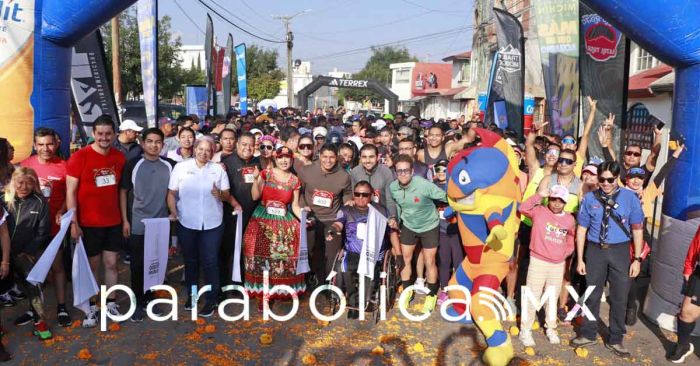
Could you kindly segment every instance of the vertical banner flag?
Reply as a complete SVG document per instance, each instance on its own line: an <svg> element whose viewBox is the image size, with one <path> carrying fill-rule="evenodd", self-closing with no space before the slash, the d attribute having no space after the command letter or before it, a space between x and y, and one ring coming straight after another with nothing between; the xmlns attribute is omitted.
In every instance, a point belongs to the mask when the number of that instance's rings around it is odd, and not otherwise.
<svg viewBox="0 0 700 366"><path fill-rule="evenodd" d="M200 120L204 120L206 116L207 112L207 90L205 86L191 85L185 85L185 91L186 113L187 115L194 114L198 116Z"/></svg>
<svg viewBox="0 0 700 366"><path fill-rule="evenodd" d="M82 238L79 238L75 248L72 264L72 279L74 306L82 311L87 315L90 308L89 300L99 292L99 288L93 274L84 246Z"/></svg>
<svg viewBox="0 0 700 366"><path fill-rule="evenodd" d="M519 137L523 138L523 109L524 87L524 43L522 26L516 17L503 10L494 8L497 31L496 30L498 48L497 69L491 90L497 89L500 93L499 97L489 98L490 102L488 108L499 119L495 121L499 128L507 128L516 132ZM497 104L499 100L505 101L501 108L497 108ZM503 109L505 113L501 115L499 109Z"/></svg>
<svg viewBox="0 0 700 366"><path fill-rule="evenodd" d="M498 52L494 52L489 78L487 86L486 101L484 105L484 116L483 123L488 126L494 123L494 115L492 106L494 105L495 101L504 99L502 89L499 84L494 86L494 80L499 68L498 67L498 61L499 57Z"/></svg>
<svg viewBox="0 0 700 366"><path fill-rule="evenodd" d="M575 134L578 120L579 98L579 70L578 59L579 53L578 0L534 0L535 14L545 88L547 109L545 119L549 121L552 132L559 135L570 134Z"/></svg>
<svg viewBox="0 0 700 366"><path fill-rule="evenodd" d="M27 277L27 281L35 286L44 283L49 271L60 248L71 222L74 213L74 209L70 209L61 217L59 230L55 237L51 241L39 259L31 270Z"/></svg>
<svg viewBox="0 0 700 366"><path fill-rule="evenodd" d="M626 38L623 34L588 7L580 1L580 48L582 53L580 58L581 86L581 96L589 96L597 102L595 121L589 138L588 151L589 157L603 159L603 152L596 132L601 122L606 119L610 112L617 116L613 130L613 140L612 145L616 148L620 146L621 131L625 106L627 105L625 87L628 74L625 70L627 55L629 51ZM588 118L590 107L587 103L582 103L584 120Z"/></svg>
<svg viewBox="0 0 700 366"><path fill-rule="evenodd" d="M205 38L205 46L204 44L205 52L205 73L207 96L207 101L206 108L207 114L210 113L214 101L212 97L213 83L213 58L212 56L214 51L213 48L213 23L211 18L209 14L207 14L207 20Z"/></svg>
<svg viewBox="0 0 700 366"><path fill-rule="evenodd" d="M228 113L231 105L231 68L232 70L231 64L233 49L233 36L229 33L227 40L222 66L222 83L223 103L223 107L219 114L225 115Z"/></svg>
<svg viewBox="0 0 700 366"><path fill-rule="evenodd" d="M167 267L169 250L170 222L169 218L151 218L142 220L145 226L144 242L143 281L143 293L146 293L151 287L163 284L165 277ZM137 288L132 290L138 291Z"/></svg>
<svg viewBox="0 0 700 366"><path fill-rule="evenodd" d="M236 65L238 82L240 102L240 114L244 117L247 113L247 83L246 60L246 47L244 43L235 46L236 61Z"/></svg>
<svg viewBox="0 0 700 366"><path fill-rule="evenodd" d="M116 106L110 80L107 75L104 50L101 36L98 29L84 38L73 47L71 63L71 77L70 81L72 98L77 112L77 116L85 129L88 136L90 137L93 121L102 114L107 114L118 120L119 115Z"/></svg>
<svg viewBox="0 0 700 366"><path fill-rule="evenodd" d="M215 68L216 73L215 94L216 98L215 107L215 115L225 115L228 111L224 108L223 83L223 68L224 60L226 52L225 48L218 48L216 52L215 51L216 56L215 61L216 59Z"/></svg>
<svg viewBox="0 0 700 366"><path fill-rule="evenodd" d="M158 92L157 81L158 42L157 33L157 0L139 0L137 4L137 17L139 36L141 59L141 66L143 90L143 96L146 113L147 122L149 127L157 127L157 120Z"/></svg>
<svg viewBox="0 0 700 366"><path fill-rule="evenodd" d="M300 232L299 251L296 273L297 275L309 272L310 270L308 255L307 232L306 226L307 224L308 211L301 209L300 227L299 232Z"/></svg>
<svg viewBox="0 0 700 366"><path fill-rule="evenodd" d="M236 211L232 214L236 215L236 230L234 242L234 251L232 269L232 281L237 283L242 282L241 270L240 265L240 257L242 246L243 227L242 220L242 211Z"/></svg>

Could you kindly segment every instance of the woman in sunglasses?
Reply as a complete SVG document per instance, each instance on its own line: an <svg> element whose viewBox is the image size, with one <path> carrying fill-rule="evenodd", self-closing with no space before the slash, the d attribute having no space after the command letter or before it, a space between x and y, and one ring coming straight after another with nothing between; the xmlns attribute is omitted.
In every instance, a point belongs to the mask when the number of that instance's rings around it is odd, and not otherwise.
<svg viewBox="0 0 700 366"><path fill-rule="evenodd" d="M260 155L259 156L260 162L263 170L272 169L274 166L274 155L276 139L274 137L269 135L266 135L260 138L260 144L258 147Z"/></svg>
<svg viewBox="0 0 700 366"><path fill-rule="evenodd" d="M312 159L314 152L314 142L310 134L303 134L299 140L298 149L297 154L296 152L293 167L295 172L299 172L302 167L312 164Z"/></svg>
<svg viewBox="0 0 700 366"><path fill-rule="evenodd" d="M252 196L254 200L261 199L260 203L254 211L246 229L244 239L245 287L250 296L259 298L258 308L261 312L264 306L263 291L263 271L269 271L269 285L288 285L294 290L294 295L284 291L271 293L268 300L287 299L303 293L306 288L303 274L297 275L296 270L299 254L299 221L294 217L301 217L299 202L300 180L291 172L293 152L288 147L281 147L273 154L275 167L261 171L255 169L255 181L252 187Z"/></svg>

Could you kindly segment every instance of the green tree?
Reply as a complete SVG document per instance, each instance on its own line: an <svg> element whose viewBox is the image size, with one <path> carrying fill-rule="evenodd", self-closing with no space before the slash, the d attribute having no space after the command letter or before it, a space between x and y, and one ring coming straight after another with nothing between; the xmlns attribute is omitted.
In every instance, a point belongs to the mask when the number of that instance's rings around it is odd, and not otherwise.
<svg viewBox="0 0 700 366"><path fill-rule="evenodd" d="M173 37L170 17L164 16L158 23L158 68L157 73L159 99L168 100L181 93L184 84L205 84L204 73L200 70L182 68L179 54L182 43L180 37ZM125 99L136 99L143 93L138 28L135 12L133 6L119 15L120 30L120 52L122 89ZM107 22L101 28L108 65L111 65L112 55L111 22Z"/></svg>
<svg viewBox="0 0 700 366"><path fill-rule="evenodd" d="M272 98L278 94L280 90L280 81L284 78L284 74L277 65L278 57L278 51L263 48L254 44L246 46L246 66L247 82L249 98L258 101L265 99ZM232 86L233 94L238 94L238 84L237 77L232 77ZM232 69L233 75L237 75L237 66L235 62L232 62Z"/></svg>
<svg viewBox="0 0 700 366"><path fill-rule="evenodd" d="M366 79L375 80L390 87L391 79L391 75L390 64L404 62L418 62L417 58L411 55L405 47L384 46L386 47L372 47L372 54L366 63L363 69L353 75L353 79ZM341 98L350 97L352 100L361 101L367 96L375 100L383 100L383 97L373 92L359 89L341 89L339 94Z"/></svg>

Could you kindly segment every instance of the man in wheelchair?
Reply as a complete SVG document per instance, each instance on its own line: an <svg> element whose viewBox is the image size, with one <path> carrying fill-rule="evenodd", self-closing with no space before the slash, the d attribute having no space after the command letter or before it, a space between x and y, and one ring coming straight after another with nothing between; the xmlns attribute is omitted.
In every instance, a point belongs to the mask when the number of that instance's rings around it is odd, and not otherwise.
<svg viewBox="0 0 700 366"><path fill-rule="evenodd" d="M365 300L365 311L369 310L367 306L372 298L373 290L379 288L380 273L385 253L390 246L388 239L388 230L386 230L382 242L379 256L374 268L374 282L369 277L357 275L363 243L367 233L367 224L369 213L369 208L374 190L370 183L363 180L355 184L353 191L353 199L350 204L342 207L339 211L335 221L329 228L327 232L328 241L335 235L344 235L343 249L336 260L335 270L341 272L340 283L345 286L339 286L337 281L336 286L345 288L348 305L348 319L359 319L359 280L361 276L364 282ZM386 217L387 211L384 207L373 203L374 208Z"/></svg>

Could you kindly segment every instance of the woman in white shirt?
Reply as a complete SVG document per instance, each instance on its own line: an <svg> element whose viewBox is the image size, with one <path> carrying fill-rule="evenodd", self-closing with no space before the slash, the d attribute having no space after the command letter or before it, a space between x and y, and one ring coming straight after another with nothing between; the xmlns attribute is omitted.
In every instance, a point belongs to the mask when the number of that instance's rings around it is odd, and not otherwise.
<svg viewBox="0 0 700 366"><path fill-rule="evenodd" d="M174 150L168 151L166 155L168 158L173 160L177 162L181 162L192 158L194 154L194 150L193 145L196 139L194 129L187 127L185 127L179 130L177 137L180 147Z"/></svg>
<svg viewBox="0 0 700 366"><path fill-rule="evenodd" d="M218 255L223 233L223 214L230 214L223 212L223 201L227 201L236 209L240 209L240 205L229 193L229 181L226 173L220 165L211 161L215 147L215 142L211 137L205 136L196 140L194 147L194 159L188 159L177 164L171 174L167 201L171 220L178 220L177 230L185 265L185 279L189 295L184 309L189 310L194 306L192 299L192 287L198 286L199 268L202 267L205 277L206 284L211 285L211 291L207 292L205 304L199 312L199 316L208 317L214 313L218 297L219 283Z"/></svg>

